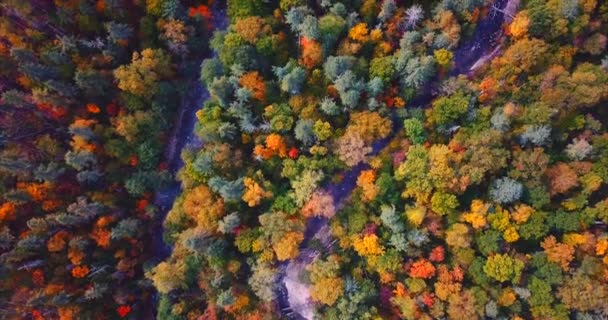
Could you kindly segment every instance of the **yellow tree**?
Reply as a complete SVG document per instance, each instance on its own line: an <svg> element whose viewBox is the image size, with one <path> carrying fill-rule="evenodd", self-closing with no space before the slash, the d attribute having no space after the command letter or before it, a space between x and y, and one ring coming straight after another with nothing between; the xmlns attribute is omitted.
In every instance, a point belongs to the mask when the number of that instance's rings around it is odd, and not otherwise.
<svg viewBox="0 0 608 320"><path fill-rule="evenodd" d="M158 81L171 77L173 73L170 57L161 49L153 49L147 48L140 53L134 52L132 56L132 60L131 64L121 66L114 71L114 75L118 81L118 86L121 90L126 91L135 95L150 98L158 91Z"/></svg>
<svg viewBox="0 0 608 320"><path fill-rule="evenodd" d="M273 245L274 250L278 260L283 261L295 258L299 252L299 244L303 241L304 237L303 232L286 232L280 240Z"/></svg>
<svg viewBox="0 0 608 320"><path fill-rule="evenodd" d="M221 197L215 197L209 188L205 185L201 185L192 189L186 193L183 203L183 209L185 213L194 219L199 227L208 232L216 232L217 230L219 220L224 214L224 204Z"/></svg>

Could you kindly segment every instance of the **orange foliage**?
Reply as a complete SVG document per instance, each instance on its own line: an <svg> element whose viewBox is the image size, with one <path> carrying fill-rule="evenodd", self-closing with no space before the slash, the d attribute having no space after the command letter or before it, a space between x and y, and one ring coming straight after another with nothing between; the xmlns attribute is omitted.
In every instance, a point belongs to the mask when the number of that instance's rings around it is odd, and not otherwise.
<svg viewBox="0 0 608 320"><path fill-rule="evenodd" d="M569 266L571 261L574 259L574 255L575 249L571 246L562 243L558 243L555 237L551 235L543 240L541 243L541 246L544 250L547 256L548 261L554 262L561 266L564 271L568 271L570 268Z"/></svg>
<svg viewBox="0 0 608 320"><path fill-rule="evenodd" d="M249 90L254 98L260 101L264 101L266 94L266 86L263 77L256 71L252 71L246 73L242 75L239 81L240 85L245 88Z"/></svg>
<svg viewBox="0 0 608 320"><path fill-rule="evenodd" d="M69 235L70 234L66 231L60 231L56 233L48 240L47 244L47 248L49 252L56 252L60 251L64 249L66 245L66 241Z"/></svg>
<svg viewBox="0 0 608 320"><path fill-rule="evenodd" d="M546 170L546 174L550 180L550 194L552 195L561 194L565 193L574 187L578 185L576 172L567 164L561 162Z"/></svg>
<svg viewBox="0 0 608 320"><path fill-rule="evenodd" d="M21 190L25 192L35 201L41 201L45 199L48 191L48 186L44 183L33 183L17 182L17 189Z"/></svg>
<svg viewBox="0 0 608 320"><path fill-rule="evenodd" d="M95 228L90 235L90 236L96 243L99 247L104 248L108 248L110 244L111 234L107 229L101 228Z"/></svg>
<svg viewBox="0 0 608 320"><path fill-rule="evenodd" d="M42 209L47 212L53 211L59 208L60 207L62 202L60 200L56 199L47 199L49 200L44 200L42 203Z"/></svg>
<svg viewBox="0 0 608 320"><path fill-rule="evenodd" d="M528 16L526 11L520 11L516 16L511 23L508 28L508 33L514 38L521 38L527 35L528 30L530 23Z"/></svg>
<svg viewBox="0 0 608 320"><path fill-rule="evenodd" d="M73 268L71 272L72 276L76 278L83 278L87 276L89 274L90 270L88 266L77 266Z"/></svg>
<svg viewBox="0 0 608 320"><path fill-rule="evenodd" d="M320 64L323 60L322 48L320 44L313 40L302 37L301 42L302 47L302 51L301 64L305 66L309 69L311 69Z"/></svg>
<svg viewBox="0 0 608 320"><path fill-rule="evenodd" d="M380 188L374 184L376 177L374 170L363 170L360 174L357 180L357 184L363 191L363 197L365 201L370 201L374 199L379 192Z"/></svg>
<svg viewBox="0 0 608 320"><path fill-rule="evenodd" d="M78 265L82 263L82 259L83 260L85 255L84 254L82 251L76 249L70 248L68 251L68 258L71 262L73 264Z"/></svg>
<svg viewBox="0 0 608 320"><path fill-rule="evenodd" d="M498 84L496 80L495 79L490 77L487 77L483 79L479 85L479 88L481 92L479 96L479 101L483 103L483 102L488 101L492 99L496 96L496 92L498 88Z"/></svg>
<svg viewBox="0 0 608 320"><path fill-rule="evenodd" d="M203 5L199 5L198 7L190 7L188 12L190 17L194 17L198 15L202 16L205 20L210 20L212 16L212 13L207 6Z"/></svg>
<svg viewBox="0 0 608 320"><path fill-rule="evenodd" d="M101 110L98 105L91 103L90 103L86 105L87 112L88 111L90 113L96 114L100 112Z"/></svg>
<svg viewBox="0 0 608 320"><path fill-rule="evenodd" d="M431 263L425 259L420 259L412 264L409 270L410 277L417 278L428 279L432 278L435 274L436 270L432 263Z"/></svg>
<svg viewBox="0 0 608 320"><path fill-rule="evenodd" d="M254 149L254 154L259 157L265 160L270 159L273 155L278 155L282 158L287 157L287 147L283 138L283 137L278 134L273 133L266 137L266 147L260 145L256 145Z"/></svg>
<svg viewBox="0 0 608 320"><path fill-rule="evenodd" d="M272 192L268 192L263 189L256 181L248 177L244 178L245 191L242 197L243 201L247 202L249 207L254 207L258 205L263 200L261 199L272 197Z"/></svg>
<svg viewBox="0 0 608 320"><path fill-rule="evenodd" d="M4 221L5 220L11 220L15 219L15 205L10 202L6 202L1 205L0 206L0 222Z"/></svg>

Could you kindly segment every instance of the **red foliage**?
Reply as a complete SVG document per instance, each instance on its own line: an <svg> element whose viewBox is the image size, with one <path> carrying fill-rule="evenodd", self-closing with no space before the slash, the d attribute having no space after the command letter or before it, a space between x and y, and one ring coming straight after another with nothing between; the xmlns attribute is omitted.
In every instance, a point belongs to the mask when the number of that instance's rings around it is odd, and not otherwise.
<svg viewBox="0 0 608 320"><path fill-rule="evenodd" d="M117 312L121 318L123 318L127 316L131 311L131 307L127 305L122 305L117 308Z"/></svg>
<svg viewBox="0 0 608 320"><path fill-rule="evenodd" d="M431 308L434 304L434 295L428 292L424 292L421 297L422 299L422 303L429 308Z"/></svg>
<svg viewBox="0 0 608 320"><path fill-rule="evenodd" d="M293 147L288 151L288 155L290 159L294 159L298 158L299 154L299 152L297 148Z"/></svg>
<svg viewBox="0 0 608 320"><path fill-rule="evenodd" d="M31 314L33 320L44 320L44 318L39 310L35 309L34 309Z"/></svg>
<svg viewBox="0 0 608 320"><path fill-rule="evenodd" d="M431 252L429 258L430 261L436 262L440 262L444 260L445 256L445 249L441 246L436 246Z"/></svg>
<svg viewBox="0 0 608 320"><path fill-rule="evenodd" d="M37 269L33 272L32 277L32 281L34 285L39 286L39 287L44 285L44 280L45 282L43 270Z"/></svg>
<svg viewBox="0 0 608 320"><path fill-rule="evenodd" d="M137 202L137 210L144 211L148 205L148 203L149 203L147 199L142 199Z"/></svg>
<svg viewBox="0 0 608 320"><path fill-rule="evenodd" d="M197 7L190 7L189 10L189 16L191 17L195 17L200 15L204 20L207 25L208 29L212 31L213 27L211 23L212 16L212 12L207 5L200 5Z"/></svg>
<svg viewBox="0 0 608 320"><path fill-rule="evenodd" d="M136 155L132 155L129 160L129 164L134 167L137 166L138 162L138 157Z"/></svg>
<svg viewBox="0 0 608 320"><path fill-rule="evenodd" d="M111 103L106 106L106 112L111 116L116 116L118 114L119 108L115 104Z"/></svg>

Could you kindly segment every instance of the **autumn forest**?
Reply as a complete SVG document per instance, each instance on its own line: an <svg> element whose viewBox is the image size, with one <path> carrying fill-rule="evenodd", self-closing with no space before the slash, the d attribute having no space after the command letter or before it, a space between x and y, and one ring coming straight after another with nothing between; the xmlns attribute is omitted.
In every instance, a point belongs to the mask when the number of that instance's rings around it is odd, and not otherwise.
<svg viewBox="0 0 608 320"><path fill-rule="evenodd" d="M281 319L376 320L419 319L599 320L608 318L608 2L600 0L0 0L0 320L61 319L262 320Z"/></svg>

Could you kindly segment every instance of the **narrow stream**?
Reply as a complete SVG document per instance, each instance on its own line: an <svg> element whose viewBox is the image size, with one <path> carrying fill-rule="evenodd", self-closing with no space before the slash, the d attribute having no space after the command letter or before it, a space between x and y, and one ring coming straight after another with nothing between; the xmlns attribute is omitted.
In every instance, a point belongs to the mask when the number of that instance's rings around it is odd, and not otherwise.
<svg viewBox="0 0 608 320"><path fill-rule="evenodd" d="M314 250L308 248L311 239L316 239L329 246L332 240L329 234L328 222L327 218L310 218L307 223L304 240L298 257L282 264L281 269L280 283L277 294L277 300L282 312L290 318L312 320L314 315L314 304L310 298L309 286L301 282L299 275L306 266L313 261L317 254ZM503 36L502 25L511 20L511 15L519 2L519 0L495 0L494 6L489 15L484 19L478 22L474 35L460 46L454 55L455 64L450 73L451 77L463 74L469 74L476 68L487 61L500 52L501 40ZM332 195L336 208L343 206L343 202L355 187L356 180L362 170L369 168L367 164L361 163L344 172L343 178L339 183L326 186L326 191ZM394 123L390 136L373 144L372 156L377 154L384 149L402 127L402 123ZM423 94L416 99L415 107L424 107L431 103L434 94ZM428 83L427 89L433 87L437 83ZM432 92L423 88L422 92Z"/></svg>

